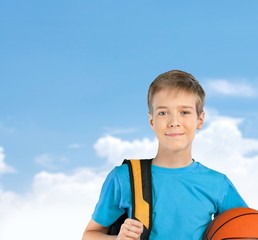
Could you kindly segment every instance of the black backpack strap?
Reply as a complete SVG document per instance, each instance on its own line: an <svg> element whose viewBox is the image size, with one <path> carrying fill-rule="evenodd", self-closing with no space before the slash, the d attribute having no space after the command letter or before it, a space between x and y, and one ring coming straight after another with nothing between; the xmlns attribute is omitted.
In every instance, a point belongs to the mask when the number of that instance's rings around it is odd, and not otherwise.
<svg viewBox="0 0 258 240"><path fill-rule="evenodd" d="M120 230L121 226L128 217L127 213L126 212L120 216L109 228L108 233L108 235L118 235Z"/></svg>
<svg viewBox="0 0 258 240"><path fill-rule="evenodd" d="M150 234L152 225L152 182L151 165L152 159L142 159L140 160L124 160L123 164L127 164L129 168L131 186L132 198L132 218L138 220L142 222L144 226L143 232L141 236L141 240L145 240L149 239Z"/></svg>

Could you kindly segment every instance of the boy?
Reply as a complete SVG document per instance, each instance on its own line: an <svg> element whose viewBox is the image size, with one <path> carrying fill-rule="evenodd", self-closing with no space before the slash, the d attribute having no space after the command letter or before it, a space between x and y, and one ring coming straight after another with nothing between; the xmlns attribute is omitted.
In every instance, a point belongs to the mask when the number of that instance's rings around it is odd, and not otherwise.
<svg viewBox="0 0 258 240"><path fill-rule="evenodd" d="M152 163L153 210L152 215L153 221L150 239L165 240L169 239L182 240L200 240L212 217L228 209L238 207L248 207L230 181L225 175L210 169L192 159L191 149L196 130L200 130L203 126L205 114L203 110L205 98L205 93L198 81L190 74L178 70L174 70L160 75L151 83L148 93L149 121L151 127L155 133L159 143L157 153ZM139 240L143 229L143 224L136 220L128 218L121 227L118 236L107 236L108 228L126 210L131 217L132 204L128 168L126 164L113 169L107 178L102 188L100 198L90 221L84 232L83 240L113 239L122 240L126 239Z"/></svg>

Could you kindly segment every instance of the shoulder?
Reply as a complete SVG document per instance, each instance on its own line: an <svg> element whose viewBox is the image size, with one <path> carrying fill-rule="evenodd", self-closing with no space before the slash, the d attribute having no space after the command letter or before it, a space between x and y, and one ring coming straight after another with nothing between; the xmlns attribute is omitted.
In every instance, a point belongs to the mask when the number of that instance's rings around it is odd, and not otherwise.
<svg viewBox="0 0 258 240"><path fill-rule="evenodd" d="M225 176L225 174L223 173L208 167L204 165L199 162L197 162L197 168L196 168L199 173L208 174L214 175L217 176Z"/></svg>
<svg viewBox="0 0 258 240"><path fill-rule="evenodd" d="M229 180L227 176L223 173L208 167L198 162L197 161L197 165L196 170L198 174L204 177L206 177L214 181L222 183L224 182L228 182Z"/></svg>
<svg viewBox="0 0 258 240"><path fill-rule="evenodd" d="M114 182L116 186L117 185L124 185L124 183L129 181L129 173L127 164L125 164L118 166L114 167L108 175L106 179L106 182Z"/></svg>
<svg viewBox="0 0 258 240"><path fill-rule="evenodd" d="M125 176L129 176L128 164L127 166L127 164L123 164L119 166L117 166L112 170L113 174L117 176L119 178L123 178Z"/></svg>

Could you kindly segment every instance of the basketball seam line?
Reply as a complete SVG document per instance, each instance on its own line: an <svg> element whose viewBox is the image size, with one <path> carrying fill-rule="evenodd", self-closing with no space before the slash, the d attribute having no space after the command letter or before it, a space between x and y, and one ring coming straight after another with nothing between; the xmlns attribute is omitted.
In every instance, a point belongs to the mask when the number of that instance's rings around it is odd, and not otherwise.
<svg viewBox="0 0 258 240"><path fill-rule="evenodd" d="M249 215L254 215L258 214L258 213L244 213L246 214L242 214L237 216L230 219L224 223L218 228L217 229L213 234L210 239L212 239L219 229L220 229L227 223L233 220L234 219L238 218L242 216Z"/></svg>

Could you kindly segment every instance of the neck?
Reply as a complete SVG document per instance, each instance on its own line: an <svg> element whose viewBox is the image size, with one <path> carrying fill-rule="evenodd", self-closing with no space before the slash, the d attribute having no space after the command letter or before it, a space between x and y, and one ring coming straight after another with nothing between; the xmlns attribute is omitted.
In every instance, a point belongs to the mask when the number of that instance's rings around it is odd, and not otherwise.
<svg viewBox="0 0 258 240"><path fill-rule="evenodd" d="M173 152L170 151L166 152L163 151L163 152L158 151L157 155L156 156L153 160L153 164L161 167L174 168L178 168L185 167L191 164L193 160L192 159L191 153Z"/></svg>

